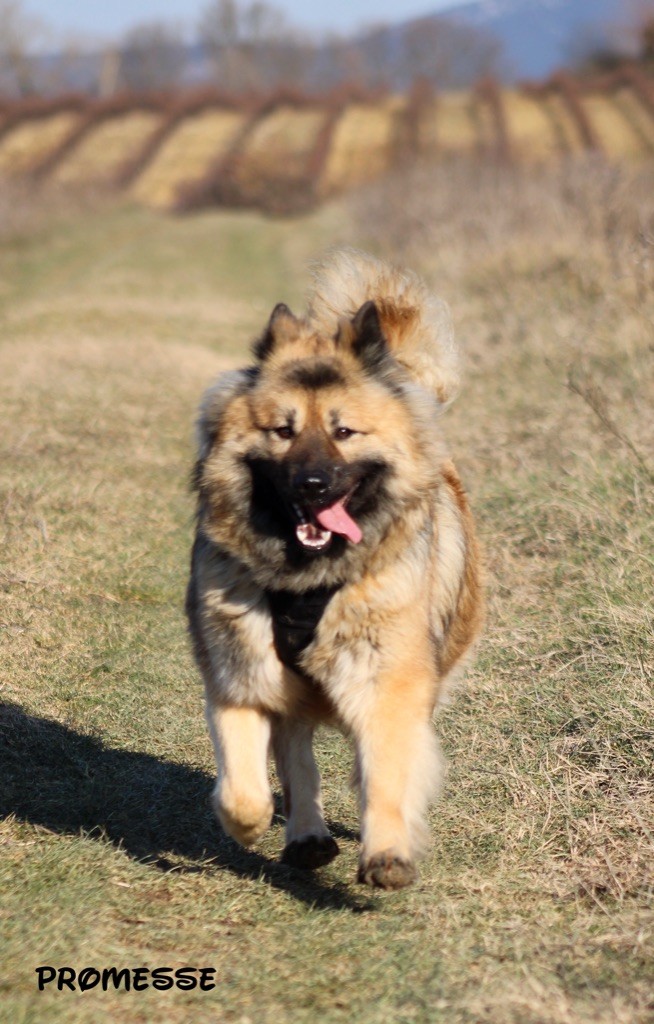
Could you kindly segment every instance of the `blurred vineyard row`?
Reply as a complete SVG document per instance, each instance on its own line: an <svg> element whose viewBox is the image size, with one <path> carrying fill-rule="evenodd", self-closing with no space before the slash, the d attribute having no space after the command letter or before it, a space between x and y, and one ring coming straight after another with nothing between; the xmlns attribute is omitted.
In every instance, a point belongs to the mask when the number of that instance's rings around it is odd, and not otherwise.
<svg viewBox="0 0 654 1024"><path fill-rule="evenodd" d="M410 159L442 159L463 155L522 163L547 163L563 156L596 150L610 160L637 161L654 155L654 80L632 66L594 80L579 80L562 73L543 83L505 90L489 79L468 91L435 93L418 84L407 96L349 91L319 99L283 93L266 100L236 99L211 92L184 98L133 95L99 103L73 95L53 101L29 100L0 106L0 177L72 188L107 186L120 189L136 201L165 210L184 210L212 204L254 206L280 213L304 209L331 195L362 184Z"/></svg>

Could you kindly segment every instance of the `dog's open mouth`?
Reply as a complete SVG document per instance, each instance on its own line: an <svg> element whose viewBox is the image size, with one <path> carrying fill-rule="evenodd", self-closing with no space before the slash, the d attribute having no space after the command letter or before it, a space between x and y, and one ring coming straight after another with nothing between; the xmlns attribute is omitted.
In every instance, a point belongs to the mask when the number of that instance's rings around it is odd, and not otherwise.
<svg viewBox="0 0 654 1024"><path fill-rule="evenodd" d="M314 551L320 551L326 549L331 542L333 534L339 535L356 544L362 540L362 530L346 510L346 502L350 495L320 509L306 509L293 503L293 511L298 521L295 530L297 540L303 548Z"/></svg>

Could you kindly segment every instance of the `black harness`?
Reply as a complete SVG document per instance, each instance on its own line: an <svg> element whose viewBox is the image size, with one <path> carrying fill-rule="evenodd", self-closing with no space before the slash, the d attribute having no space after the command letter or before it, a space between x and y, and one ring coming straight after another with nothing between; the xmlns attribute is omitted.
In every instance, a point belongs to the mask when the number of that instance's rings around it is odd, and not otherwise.
<svg viewBox="0 0 654 1024"><path fill-rule="evenodd" d="M300 593L272 590L265 591L269 604L272 618L274 647L279 658L284 665L301 674L306 675L299 665L299 657L314 639L317 627L330 600L343 584L330 587L320 587Z"/></svg>

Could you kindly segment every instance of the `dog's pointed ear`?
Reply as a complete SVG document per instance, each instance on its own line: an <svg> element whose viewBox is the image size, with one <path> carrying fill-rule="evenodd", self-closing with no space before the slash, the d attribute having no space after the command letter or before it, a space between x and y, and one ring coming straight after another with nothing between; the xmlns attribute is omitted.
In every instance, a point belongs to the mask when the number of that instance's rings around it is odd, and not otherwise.
<svg viewBox="0 0 654 1024"><path fill-rule="evenodd" d="M352 351L368 370L380 369L389 354L387 342L383 332L378 309L374 301L370 300L361 306L351 321L351 343Z"/></svg>
<svg viewBox="0 0 654 1024"><path fill-rule="evenodd" d="M299 322L286 304L278 303L274 308L267 326L263 334L255 343L253 349L255 357L259 360L264 360L279 345L297 339Z"/></svg>

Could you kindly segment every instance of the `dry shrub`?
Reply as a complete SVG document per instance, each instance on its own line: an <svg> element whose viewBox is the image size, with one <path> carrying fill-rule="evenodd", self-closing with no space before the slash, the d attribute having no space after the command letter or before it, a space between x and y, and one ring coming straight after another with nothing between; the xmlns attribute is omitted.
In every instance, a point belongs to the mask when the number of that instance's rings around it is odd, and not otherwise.
<svg viewBox="0 0 654 1024"><path fill-rule="evenodd" d="M607 270L615 277L627 277L642 296L654 283L654 163L631 168L613 165L594 155L550 166L528 168L495 162L483 163L464 159L417 165L389 177L354 196L351 207L359 234L378 250L395 259L422 264L457 283L465 279L467 269L491 259L507 275L516 271L510 260L525 262L536 252L542 260L566 253L585 275L593 269L601 279Z"/></svg>
<svg viewBox="0 0 654 1024"><path fill-rule="evenodd" d="M511 394L522 415L543 403L549 380L559 389L541 415L570 432L570 442L589 455L609 442L650 481L654 468L654 424L651 413L654 360L654 163L629 168L612 165L597 157L587 157L547 168L528 168L462 160L436 166L415 166L359 193L350 203L358 241L393 259L419 268L452 304L472 367L491 374L506 373L521 381L521 395ZM594 427L587 438L577 438L574 418L583 414Z"/></svg>

